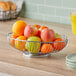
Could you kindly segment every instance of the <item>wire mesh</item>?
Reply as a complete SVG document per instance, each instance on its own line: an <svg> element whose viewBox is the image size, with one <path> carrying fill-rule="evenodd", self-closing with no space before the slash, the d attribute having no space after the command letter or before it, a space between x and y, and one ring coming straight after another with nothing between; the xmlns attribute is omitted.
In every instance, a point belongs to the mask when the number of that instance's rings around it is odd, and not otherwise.
<svg viewBox="0 0 76 76"><path fill-rule="evenodd" d="M16 19L19 15L22 8L22 6L23 0L10 0L16 4L16 10L14 11L10 10L6 11L2 11L4 10L0 8L0 21L4 21L14 19ZM9 0L0 0L1 1L11 1Z"/></svg>
<svg viewBox="0 0 76 76"><path fill-rule="evenodd" d="M37 42L33 41L21 40L16 39L12 38L11 39L12 33L10 33L8 34L8 38L10 45L11 45L15 48L24 52L28 52L28 54L32 53L31 54L39 55L40 54L41 55L49 53L47 54L51 53L55 53L58 52L64 48L67 44L68 40L66 36L64 34L63 37L62 35L63 41L51 42L45 42L47 44L52 44L50 45L55 46L52 52L51 52L48 50L52 48L49 47L44 50L48 51L50 52L45 53L41 52L41 45L45 44L44 43L44 42ZM26 46L26 44L27 44L27 45Z"/></svg>

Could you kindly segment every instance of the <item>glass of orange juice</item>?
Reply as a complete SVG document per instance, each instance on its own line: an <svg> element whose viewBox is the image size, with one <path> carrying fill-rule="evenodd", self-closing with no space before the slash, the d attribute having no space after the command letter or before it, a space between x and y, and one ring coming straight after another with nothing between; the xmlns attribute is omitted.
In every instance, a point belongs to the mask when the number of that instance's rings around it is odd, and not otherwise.
<svg viewBox="0 0 76 76"><path fill-rule="evenodd" d="M73 34L76 35L76 12L72 12L71 15L71 17L72 29Z"/></svg>

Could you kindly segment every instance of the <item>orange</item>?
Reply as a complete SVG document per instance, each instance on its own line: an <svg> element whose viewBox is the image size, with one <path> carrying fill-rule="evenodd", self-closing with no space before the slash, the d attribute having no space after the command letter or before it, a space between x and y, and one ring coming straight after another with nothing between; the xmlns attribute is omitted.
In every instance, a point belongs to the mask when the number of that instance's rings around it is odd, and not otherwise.
<svg viewBox="0 0 76 76"><path fill-rule="evenodd" d="M43 44L41 47L41 52L44 53L51 53L53 50L53 48L51 44Z"/></svg>
<svg viewBox="0 0 76 76"><path fill-rule="evenodd" d="M40 25L35 24L34 26L38 29L40 28Z"/></svg>
<svg viewBox="0 0 76 76"><path fill-rule="evenodd" d="M22 41L22 40L26 40L26 37L24 36L18 36L20 37L16 38L15 43L15 47L20 50L23 51L27 50L25 48L26 41Z"/></svg>
<svg viewBox="0 0 76 76"><path fill-rule="evenodd" d="M14 39L10 39L10 42L12 46L15 46L15 40L18 36L17 37L14 33L11 37L12 38Z"/></svg>
<svg viewBox="0 0 76 76"><path fill-rule="evenodd" d="M20 36L24 34L24 30L27 24L23 21L17 21L17 22L13 24L12 28L12 32L18 36Z"/></svg>
<svg viewBox="0 0 76 76"><path fill-rule="evenodd" d="M55 39L55 40L53 44L55 50L58 51L59 51L65 47L65 42L63 40L64 39L59 38ZM62 41L64 42L56 42L58 41Z"/></svg>
<svg viewBox="0 0 76 76"><path fill-rule="evenodd" d="M46 28L49 28L45 26L41 26L39 30L41 31Z"/></svg>

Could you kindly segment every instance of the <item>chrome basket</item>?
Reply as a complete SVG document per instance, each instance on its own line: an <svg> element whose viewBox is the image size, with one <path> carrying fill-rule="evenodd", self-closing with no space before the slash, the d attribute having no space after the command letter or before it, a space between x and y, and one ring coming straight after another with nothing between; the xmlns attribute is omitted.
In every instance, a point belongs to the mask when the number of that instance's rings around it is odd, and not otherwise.
<svg viewBox="0 0 76 76"><path fill-rule="evenodd" d="M28 56L28 57L45 57L45 56L49 56L51 53L55 53L61 51L67 45L68 40L67 37L65 35L61 35L62 36L63 41L57 41L57 42L38 42L38 41L27 41L27 40L18 40L18 39L11 38L12 35L12 33L8 33L7 39L8 39L9 43L12 46L15 48L23 52L23 55ZM59 43L60 44L60 47L55 47L55 49L53 49L53 51L50 53L50 52L49 53L43 53L40 50L42 44L46 43L46 44L52 44L53 45L54 43ZM18 47L15 46L15 45L12 44L11 41L15 40L14 41L18 41L19 42L17 45ZM27 46L30 49L28 50L25 48L26 41L28 44ZM62 48L63 44L61 44L62 43L65 42L65 46ZM36 44L38 45L38 44L40 44L40 46L36 46ZM37 53L36 50L39 50ZM61 49L58 49L58 48L61 48ZM48 51L47 49L46 51ZM32 50L30 51L30 50ZM33 46L32 46L33 45ZM58 50L57 49L58 49Z"/></svg>

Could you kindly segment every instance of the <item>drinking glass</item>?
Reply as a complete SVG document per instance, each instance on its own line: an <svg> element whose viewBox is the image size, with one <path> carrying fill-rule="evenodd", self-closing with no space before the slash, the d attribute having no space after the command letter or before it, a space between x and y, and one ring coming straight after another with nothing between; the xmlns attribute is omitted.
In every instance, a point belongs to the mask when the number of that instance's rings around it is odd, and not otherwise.
<svg viewBox="0 0 76 76"><path fill-rule="evenodd" d="M72 29L73 34L76 35L76 12L72 12L71 15L71 17Z"/></svg>

